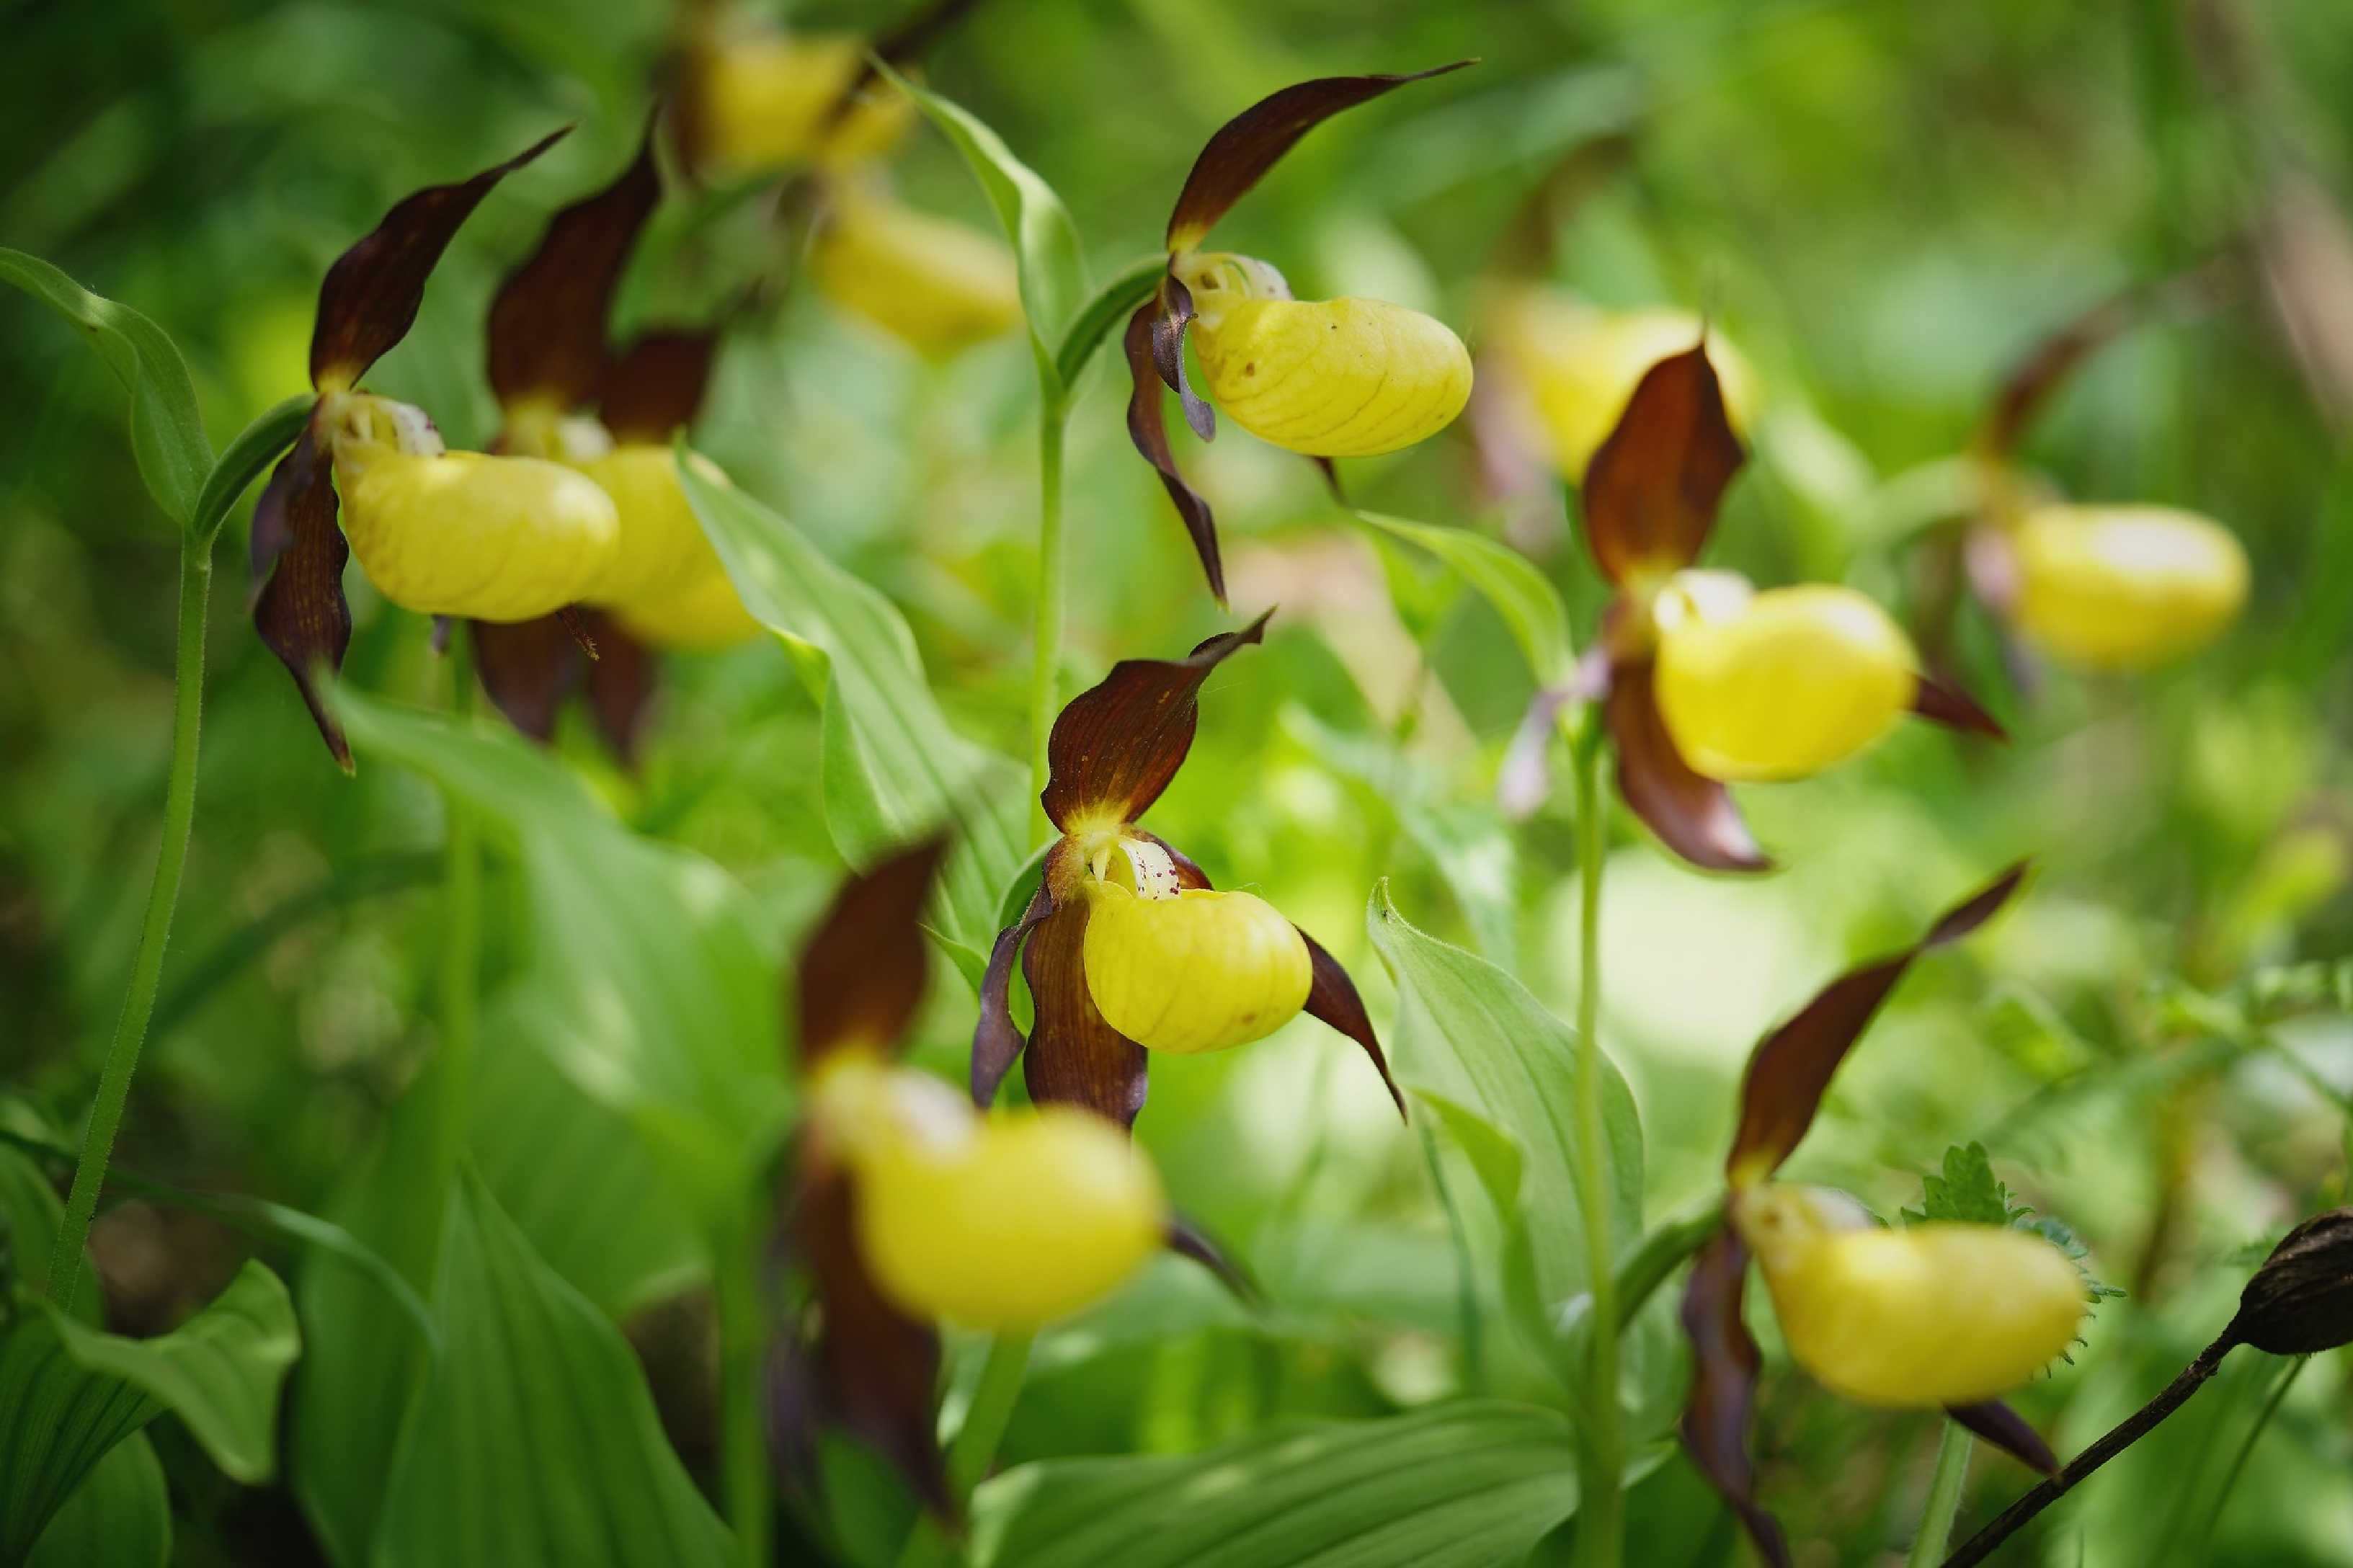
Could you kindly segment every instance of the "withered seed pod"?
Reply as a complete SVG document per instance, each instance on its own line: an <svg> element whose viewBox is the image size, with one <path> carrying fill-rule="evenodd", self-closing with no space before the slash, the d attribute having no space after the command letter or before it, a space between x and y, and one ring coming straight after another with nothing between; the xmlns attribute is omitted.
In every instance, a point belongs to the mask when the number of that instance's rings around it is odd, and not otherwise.
<svg viewBox="0 0 2353 1568"><path fill-rule="evenodd" d="M2353 1208L2340 1208L2309 1218L2289 1233L2244 1288L2240 1310L2225 1337L2275 1355L2313 1354L2353 1342Z"/></svg>

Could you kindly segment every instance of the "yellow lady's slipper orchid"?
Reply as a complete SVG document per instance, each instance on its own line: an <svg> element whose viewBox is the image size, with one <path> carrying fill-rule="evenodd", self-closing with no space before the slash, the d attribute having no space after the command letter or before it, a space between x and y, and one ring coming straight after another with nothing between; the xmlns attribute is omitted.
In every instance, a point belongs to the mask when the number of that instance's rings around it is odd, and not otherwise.
<svg viewBox="0 0 2353 1568"><path fill-rule="evenodd" d="M945 358L978 342L1009 331L1023 320L1018 273L1012 255L1001 242L960 224L915 210L890 197L869 191L843 191L815 242L811 262L818 286L836 305L872 323L930 358Z"/></svg>
<svg viewBox="0 0 2353 1568"><path fill-rule="evenodd" d="M2098 669L2140 669L2165 663L2209 643L2236 618L2247 596L2250 573L2245 552L2232 533L2204 516L2162 506L2052 504L2029 510L2011 534L2017 574L2017 622L2027 637L2061 662Z"/></svg>
<svg viewBox="0 0 2353 1568"><path fill-rule="evenodd" d="M1372 299L1296 301L1278 270L1256 259L1220 252L1177 257L1175 272L1190 291L1196 312L1191 332L1217 405L1246 429L1273 445L1307 455L1330 458L1376 456L1416 444L1451 424L1468 401L1473 374L1469 353L1451 329L1421 312Z"/></svg>
<svg viewBox="0 0 2353 1568"><path fill-rule="evenodd" d="M1735 345L1692 312L1665 308L1609 311L1541 288L1514 289L1499 312L1497 340L1525 386L1563 475L1580 484L1594 454L1624 415L1635 387L1651 365L1690 348L1705 331L1709 354L1733 431L1745 435L1756 413L1758 391L1755 371Z"/></svg>
<svg viewBox="0 0 2353 1568"><path fill-rule="evenodd" d="M2031 1232L1990 1225L1931 1222L1894 1230L1877 1227L1843 1194L1767 1184L1736 1198L1733 1221L1759 1262L1792 1357L1827 1388L1858 1403L1893 1408L1931 1408L1988 1401L2031 1379L2072 1343L2088 1307L2084 1283L2074 1265L2047 1240Z"/></svg>
<svg viewBox="0 0 2353 1568"><path fill-rule="evenodd" d="M612 498L621 524L617 549L610 565L583 596L590 602L622 606L672 600L723 570L679 482L676 456L668 445L628 443L582 466L582 470Z"/></svg>
<svg viewBox="0 0 2353 1568"><path fill-rule="evenodd" d="M836 107L863 68L867 40L848 35L752 34L714 39L698 51L695 102L700 155L717 174L744 174L803 166L839 167L878 157L900 142L913 122L915 108L909 97L877 77L847 110L836 115Z"/></svg>
<svg viewBox="0 0 2353 1568"><path fill-rule="evenodd" d="M744 643L764 628L744 606L726 572L716 569L676 593L659 600L635 602L613 606L612 615L629 634L654 647L691 652L715 651Z"/></svg>
<svg viewBox="0 0 2353 1568"><path fill-rule="evenodd" d="M1091 879L1086 885L1091 906L1082 944L1086 983L1098 1009L1114 1029L1147 1047L1188 1055L1229 1048L1261 1038L1295 1016L1306 1003L1312 982L1311 961L1303 937L1278 910L1254 894L1170 887L1164 895L1138 894L1117 883Z"/></svg>

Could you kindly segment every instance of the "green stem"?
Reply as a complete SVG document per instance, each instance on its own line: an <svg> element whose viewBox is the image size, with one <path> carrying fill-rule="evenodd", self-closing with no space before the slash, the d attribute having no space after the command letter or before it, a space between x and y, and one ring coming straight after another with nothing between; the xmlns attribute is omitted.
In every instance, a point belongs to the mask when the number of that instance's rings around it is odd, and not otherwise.
<svg viewBox="0 0 2353 1568"><path fill-rule="evenodd" d="M956 1507L961 1511L992 1465L1025 1381L1035 1334L1026 1332L1000 1334L992 1340L962 1424L946 1455L947 1481ZM948 1544L936 1520L927 1513L918 1519L897 1561L898 1568L931 1568L948 1554Z"/></svg>
<svg viewBox="0 0 2353 1568"><path fill-rule="evenodd" d="M2296 1358L2279 1378L2271 1394L2248 1430L2232 1460L2215 1498L2200 1537L2199 1546L2190 1560L2194 1562L2212 1562L2211 1546L2228 1501L2258 1442L2290 1390L2312 1358L2307 1356Z"/></svg>
<svg viewBox="0 0 2353 1568"><path fill-rule="evenodd" d="M1621 1333L1655 1291L1724 1225L1725 1203L1719 1198L1696 1211L1657 1223L1618 1265L1615 1277L1617 1323Z"/></svg>
<svg viewBox="0 0 2353 1568"><path fill-rule="evenodd" d="M742 1561L750 1568L765 1568L771 1562L775 1500L764 1430L761 1396L761 1361L766 1332L754 1271L756 1230L749 1226L721 1226L713 1238L713 1282L720 1333L722 1477L728 1518L734 1531Z"/></svg>
<svg viewBox="0 0 2353 1568"><path fill-rule="evenodd" d="M446 1194L460 1165L470 1140L475 1047L478 1033L478 983L482 920L480 829L473 810L456 792L445 790L445 879L442 942L438 976L440 1038L437 1069L441 1108L435 1192ZM470 643L464 627L453 628L448 658L451 679L449 710L453 726L462 731L471 728L475 686Z"/></svg>
<svg viewBox="0 0 2353 1568"><path fill-rule="evenodd" d="M1574 749L1581 914L1577 1017L1578 1059L1576 1088L1579 1151L1578 1193L1593 1297L1592 1322L1608 1330L1591 1333L1585 1399L1584 1486L1577 1531L1577 1556L1581 1568L1616 1568L1622 1559L1624 1518L1621 1479L1624 1468L1618 1395L1618 1347L1615 1261L1607 1200L1602 1063L1598 1030L1600 994L1599 940L1604 843L1600 779L1604 751L1597 726L1588 725Z"/></svg>
<svg viewBox="0 0 2353 1568"><path fill-rule="evenodd" d="M206 621L212 568L208 549L193 539L183 539L174 662L174 714L162 837L131 983L111 1042L48 1270L47 1294L61 1307L70 1308L80 1271L79 1268L151 1016L191 836L197 770Z"/></svg>
<svg viewBox="0 0 2353 1568"><path fill-rule="evenodd" d="M1973 1436L1957 1423L1947 1420L1945 1424L1919 1531L1907 1558L1907 1568L1935 1568L1944 1556L1957 1514L1973 1448Z"/></svg>
<svg viewBox="0 0 2353 1568"><path fill-rule="evenodd" d="M1049 778L1048 742L1059 709L1059 674L1065 608L1067 553L1063 535L1062 494L1065 411L1059 399L1048 393L1041 400L1039 415L1039 523L1031 700L1032 796L1043 793Z"/></svg>
<svg viewBox="0 0 2353 1568"><path fill-rule="evenodd" d="M1428 1172L1447 1223L1455 1260L1464 1391L1474 1397L1485 1391L1482 1326L1472 1252L1461 1212L1445 1180L1436 1137L1426 1116L1415 1123ZM1324 1060L1336 1059L1334 1054L1326 1052Z"/></svg>

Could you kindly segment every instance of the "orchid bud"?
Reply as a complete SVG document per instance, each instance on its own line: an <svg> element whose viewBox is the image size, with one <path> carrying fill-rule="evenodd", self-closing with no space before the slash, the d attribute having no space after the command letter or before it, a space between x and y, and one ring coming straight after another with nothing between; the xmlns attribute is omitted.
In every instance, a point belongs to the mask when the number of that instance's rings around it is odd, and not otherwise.
<svg viewBox="0 0 2353 1568"><path fill-rule="evenodd" d="M1264 1037L1299 1013L1307 1002L1313 967L1303 937L1274 907L1250 893L1187 889L1160 896L1140 895L1115 882L1092 882L1082 958L1089 991L1104 1019L1118 1032L1149 1048L1190 1055L1229 1048Z"/></svg>
<svg viewBox="0 0 2353 1568"><path fill-rule="evenodd" d="M2027 637L2062 663L2099 669L2126 670L2151 668L2185 655L2212 640L2238 616L2248 593L2249 567L2243 550L2232 533L2203 516L2166 507L2052 504L2029 511L2012 534L2017 576L2017 622Z"/></svg>
<svg viewBox="0 0 2353 1568"><path fill-rule="evenodd" d="M613 502L596 484L574 469L539 458L447 451L420 410L366 395L338 395L331 422L336 486L342 499L343 532L371 581L390 601L422 613L501 622L529 620L578 601L608 567L617 547L619 522Z"/></svg>
<svg viewBox="0 0 2353 1568"><path fill-rule="evenodd" d="M1539 288L1512 291L1499 312L1496 337L1529 395L1561 473L1580 484L1593 457L1624 414L1636 386L1652 364L1690 349L1705 333L1709 361L1716 374L1726 413L1736 436L1749 429L1758 396L1756 374L1739 350L1694 314L1667 308L1610 312Z"/></svg>
<svg viewBox="0 0 2353 1568"><path fill-rule="evenodd" d="M882 329L928 358L942 359L1015 328L1023 319L1017 268L1011 254L999 241L960 224L918 211L892 198L869 192L843 193L815 242L811 262L818 286L833 303Z"/></svg>
<svg viewBox="0 0 2353 1568"><path fill-rule="evenodd" d="M1726 573L1685 573L1670 581L1653 604L1658 637L1654 689L1661 714L1679 752L1694 772L1722 782L1785 780L1810 776L1866 749L1883 738L1910 709L1917 689L1915 654L1902 630L1872 599L1843 586L1812 584L1754 592Z"/></svg>
<svg viewBox="0 0 2353 1568"><path fill-rule="evenodd" d="M1414 310L1379 300L1354 298L1318 301L1295 301L1280 273L1264 262L1234 255L1190 253L1175 263L1197 311L1190 331L1217 405L1250 433L1285 449L1323 458L1366 457L1395 451L1425 439L1451 423L1467 403L1472 379L1472 360L1459 337L1446 325Z"/></svg>
<svg viewBox="0 0 2353 1568"><path fill-rule="evenodd" d="M1789 1353L1817 1382L1858 1404L1908 1410L1971 1405L1993 1398L2033 1378L2073 1342L2088 1305L2084 1279L2059 1248L2034 1233L1997 1226L1940 1221L1892 1229L1877 1227L1852 1199L1826 1189L1767 1184L1736 1199L1733 1222L1760 1264Z"/></svg>
<svg viewBox="0 0 2353 1568"><path fill-rule="evenodd" d="M659 600L642 601L613 606L612 615L631 636L652 647L691 652L715 651L743 644L765 628L744 605L732 581L723 570L715 569L681 591Z"/></svg>
<svg viewBox="0 0 2353 1568"><path fill-rule="evenodd" d="M593 603L623 605L666 601L691 589L723 568L680 484L676 456L667 445L629 443L582 465L582 470L612 498L620 523L617 550L608 567L583 597ZM700 456L689 458L705 469L706 479L719 471Z"/></svg>
<svg viewBox="0 0 2353 1568"><path fill-rule="evenodd" d="M901 140L913 122L915 108L907 96L877 79L844 110L836 110L863 68L866 40L845 35L801 36L754 34L713 41L700 53L695 104L701 156L719 174L746 174L807 165L839 167L878 157Z"/></svg>
<svg viewBox="0 0 2353 1568"><path fill-rule="evenodd" d="M2353 1342L2353 1209L2341 1208L2319 1215L2296 1226L2276 1247L2246 1286L2231 1332L2236 1340L2269 1353L2282 1355L2319 1353Z"/></svg>

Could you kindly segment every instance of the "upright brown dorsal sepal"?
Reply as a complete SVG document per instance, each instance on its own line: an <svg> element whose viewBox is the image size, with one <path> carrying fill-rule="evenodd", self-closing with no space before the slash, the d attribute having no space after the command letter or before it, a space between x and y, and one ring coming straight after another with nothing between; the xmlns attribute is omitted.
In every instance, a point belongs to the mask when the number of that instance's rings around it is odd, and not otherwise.
<svg viewBox="0 0 2353 1568"><path fill-rule="evenodd" d="M927 949L921 923L923 906L947 845L944 837L933 837L903 849L844 882L801 951L796 968L797 1055L804 1073L834 1051L860 1047L885 1054L896 1053L918 1013L927 977Z"/></svg>
<svg viewBox="0 0 2353 1568"><path fill-rule="evenodd" d="M1713 528L1723 494L1746 456L1733 428L1704 341L1651 366L1638 384L1617 426L1590 459L1578 499L1586 540L1604 577L1620 584L1633 575L1676 571L1696 561Z"/></svg>
<svg viewBox="0 0 2353 1568"><path fill-rule="evenodd" d="M1742 1315L1748 1256L1737 1234L1726 1226L1702 1247L1693 1268L1681 1306L1681 1321L1694 1350L1694 1373L1679 1432L1694 1465L1734 1509L1767 1562L1776 1568L1788 1568L1790 1554L1778 1525L1756 1500L1754 1467L1746 1442L1762 1355Z"/></svg>
<svg viewBox="0 0 2353 1568"><path fill-rule="evenodd" d="M488 323L488 376L502 407L534 401L567 410L593 399L607 370L607 324L611 303L643 225L661 199L661 181L654 153L654 124L650 118L636 158L609 186L554 214L538 247L506 279L491 304Z"/></svg>
<svg viewBox="0 0 2353 1568"><path fill-rule="evenodd" d="M395 205L374 231L345 251L330 268L322 283L310 362L313 384L322 390L347 388L406 335L418 312L426 282L454 234L491 189L509 174L537 158L571 131L566 125L514 157L461 183L420 190Z"/></svg>
<svg viewBox="0 0 2353 1568"><path fill-rule="evenodd" d="M1217 221L1314 127L1338 112L1383 95L1402 85L1452 72L1478 62L1465 59L1412 74L1346 76L1312 79L1281 89L1235 116L1212 135L1192 167L1173 210L1166 238L1166 249L1176 253L1197 247Z"/></svg>
<svg viewBox="0 0 2353 1568"><path fill-rule="evenodd" d="M1158 797L1184 762L1196 731L1198 688L1226 658L1243 647L1259 644L1272 610L1266 611L1242 629L1208 637L1180 660L1128 659L1115 664L1103 680L1071 700L1057 719L1049 739L1050 780L1039 799L1050 819L1066 833L1087 826L1110 826L1136 820Z"/></svg>
<svg viewBox="0 0 2353 1568"><path fill-rule="evenodd" d="M1409 1120L1406 1100L1394 1079L1367 1013L1350 976L1335 958L1309 934L1294 926L1308 950L1311 964L1311 987L1303 1010L1356 1043L1369 1058L1403 1120Z"/></svg>
<svg viewBox="0 0 2353 1568"><path fill-rule="evenodd" d="M669 445L679 431L690 427L700 412L720 342L718 330L663 329L640 334L608 367L598 395L599 417L616 442Z"/></svg>
<svg viewBox="0 0 2353 1568"><path fill-rule="evenodd" d="M354 767L350 749L318 686L318 671L339 672L351 638L352 622L341 579L350 551L338 523L338 502L332 480L332 466L316 435L316 415L289 454L280 461L257 502L250 537L250 561L255 588L249 612L259 638L286 664L332 755L347 773Z"/></svg>
<svg viewBox="0 0 2353 1568"><path fill-rule="evenodd" d="M1699 869L1759 873L1771 868L1740 816L1725 784L1693 771L1676 748L1654 698L1651 664L1647 661L1614 668L1603 714L1617 749L1617 783L1622 799L1671 851Z"/></svg>
<svg viewBox="0 0 2353 1568"><path fill-rule="evenodd" d="M1130 318L1122 342L1133 380L1126 425L1134 446L1155 468L1195 547L1212 594L1221 605L1227 599L1214 517L1206 500L1188 484L1176 465L1166 426L1157 346L1163 306L1157 299L1140 307Z"/></svg>
<svg viewBox="0 0 2353 1568"><path fill-rule="evenodd" d="M1838 1068L1910 964L1922 954L1971 934L1991 918L2017 890L2029 868L2021 862L1943 915L1914 947L1847 973L1823 989L1793 1017L1766 1037L1752 1054L1742 1085L1740 1119L1726 1171L1735 1187L1763 1179L1779 1166L1802 1140Z"/></svg>

